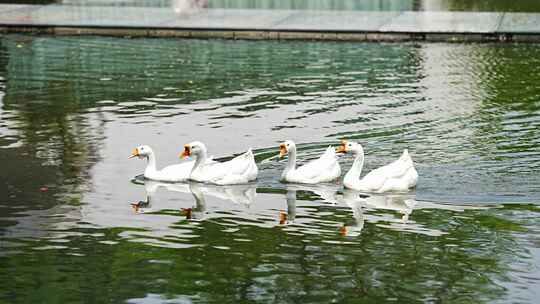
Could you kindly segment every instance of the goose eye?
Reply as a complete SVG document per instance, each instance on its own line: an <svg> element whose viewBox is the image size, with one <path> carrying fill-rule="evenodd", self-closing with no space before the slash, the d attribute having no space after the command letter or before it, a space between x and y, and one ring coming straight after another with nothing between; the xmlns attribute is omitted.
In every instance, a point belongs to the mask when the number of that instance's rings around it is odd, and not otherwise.
<svg viewBox="0 0 540 304"><path fill-rule="evenodd" d="M195 146L191 146L191 149L195 149Z"/></svg>
<svg viewBox="0 0 540 304"><path fill-rule="evenodd" d="M287 147L289 147L289 144L286 144Z"/></svg>

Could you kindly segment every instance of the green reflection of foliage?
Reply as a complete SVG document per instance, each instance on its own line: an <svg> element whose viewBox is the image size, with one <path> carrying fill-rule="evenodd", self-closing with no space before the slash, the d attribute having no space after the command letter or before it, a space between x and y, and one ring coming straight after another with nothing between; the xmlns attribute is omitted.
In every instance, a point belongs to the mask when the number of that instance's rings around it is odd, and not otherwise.
<svg viewBox="0 0 540 304"><path fill-rule="evenodd" d="M534 212L540 212L540 208L538 205L528 204L505 204L504 207L505 209L510 210L524 210Z"/></svg>
<svg viewBox="0 0 540 304"><path fill-rule="evenodd" d="M102 130L99 123L92 126L86 116L80 114L82 101L76 83L71 75L73 68L69 66L72 62L61 54L55 52L60 50L43 46L43 38L16 35L1 38L0 72L5 82L5 94L2 101L3 110L11 114L6 121L8 127L17 131L18 140L23 146L8 149L3 153L7 158L8 168L15 168L7 172L6 181L13 187L0 195L0 199L11 202L10 204L27 206L28 202L32 202L31 207L37 210L50 208L60 202L77 206L80 202L80 192L88 183L88 170L98 158L96 143ZM57 65L59 59L53 60L51 56L58 56L69 62L62 66ZM7 215L13 211L6 210Z"/></svg>
<svg viewBox="0 0 540 304"><path fill-rule="evenodd" d="M470 46L470 55L474 67L471 72L478 89L477 95L481 100L481 104L473 118L473 125L474 135L471 139L479 154L487 159L495 161L512 161L503 167L495 166L498 172L504 174L512 173L516 177L540 168L535 160L537 137L540 131L540 126L535 122L540 104L540 90L536 84L540 81L538 70L540 48L534 45L505 45L495 44L485 47Z"/></svg>
<svg viewBox="0 0 540 304"><path fill-rule="evenodd" d="M496 217L490 216L477 216L476 219L481 227L494 230L501 231L503 230L517 232L524 232L528 230L517 223L504 219Z"/></svg>
<svg viewBox="0 0 540 304"><path fill-rule="evenodd" d="M524 232L501 224L485 226L485 223L500 222L499 217L505 214L504 210L468 212L458 219L451 220L453 213L445 211L413 214L414 219L432 228L445 226L448 234L441 237L434 237L384 228L375 223L368 223L358 238L345 239L339 235L337 225L332 232L327 224L351 215L339 208L330 214L325 208L326 213L304 229L319 229L321 233L313 234L290 233L280 227L268 228L239 224L235 233L224 232L231 219L220 218L194 223L182 219L174 224L180 234L154 239L175 244L193 244L201 247L178 249L157 247L123 239L118 234L128 231L122 228L99 230L103 237L84 235L70 237L69 249L39 251L27 249L25 254L0 258L2 290L10 290L10 295L0 291L1 299L15 303L39 300L66 302L71 301L120 302L153 294L172 299L181 296L204 302L211 301L236 302L240 301L317 302L342 301L383 302L395 297L401 301L431 301L487 303L505 296L506 290L495 283L505 279L512 260L521 249L516 246L514 234ZM46 240L27 242L29 248L50 245ZM118 243L113 245L102 244L99 240L110 240ZM191 231L192 236L181 238L186 231ZM85 256L73 256L68 253L81 253ZM238 238L247 239L251 242L239 242ZM86 233L94 234L99 231L92 229ZM485 246L479 251L479 243Z"/></svg>

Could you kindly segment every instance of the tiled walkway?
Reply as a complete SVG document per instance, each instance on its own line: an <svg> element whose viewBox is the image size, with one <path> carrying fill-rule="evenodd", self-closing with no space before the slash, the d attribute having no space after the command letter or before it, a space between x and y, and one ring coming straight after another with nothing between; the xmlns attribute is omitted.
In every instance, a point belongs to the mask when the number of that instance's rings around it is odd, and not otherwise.
<svg viewBox="0 0 540 304"><path fill-rule="evenodd" d="M540 42L540 14L521 13L473 12L414 12L330 11L234 9L195 9L178 13L171 8L71 6L67 5L0 5L0 29L6 32L30 31L57 34L96 34L115 35L203 37L270 39L324 39L347 40L417 40L528 41Z"/></svg>

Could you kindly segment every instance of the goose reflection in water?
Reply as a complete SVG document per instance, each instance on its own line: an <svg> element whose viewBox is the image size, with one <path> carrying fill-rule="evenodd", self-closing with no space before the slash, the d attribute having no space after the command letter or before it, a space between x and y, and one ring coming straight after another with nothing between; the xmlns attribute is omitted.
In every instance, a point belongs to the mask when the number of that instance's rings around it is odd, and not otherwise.
<svg viewBox="0 0 540 304"><path fill-rule="evenodd" d="M445 234L445 232L434 229L430 229L410 219L410 217L414 210L427 209L435 209L461 212L471 209L484 209L489 207L483 206L461 205L440 203L416 200L415 195L406 194L368 195L352 190L345 189L339 200L346 204L352 211L355 222L353 225L343 225L340 229L340 233L345 236L359 235L364 226L366 220L371 223L384 223L377 226L395 230L412 232L435 236ZM373 214L372 211L381 210L395 211L401 214L401 219L396 219L387 215Z"/></svg>
<svg viewBox="0 0 540 304"><path fill-rule="evenodd" d="M340 229L340 233L344 236L358 236L364 227L366 217L371 223L384 222L393 222L393 226L387 226L387 228L413 228L418 225L411 221L409 221L409 217L417 203L414 195L389 194L387 195L374 195L368 196L362 193L352 190L345 189L341 198L344 203L351 208L353 217L355 221L353 225L343 225ZM396 211L403 216L397 221L387 216L368 214L373 210L383 210Z"/></svg>
<svg viewBox="0 0 540 304"><path fill-rule="evenodd" d="M248 184L226 185L222 186L203 184L197 183L190 183L191 186L196 188L200 190L202 194L207 195L221 199L231 201L236 204L241 205L247 208L253 203L256 197L256 184L252 183Z"/></svg>
<svg viewBox="0 0 540 304"><path fill-rule="evenodd" d="M190 183L189 188L195 200L195 206L191 208L182 208L182 214L186 216L186 219L193 220L201 220L205 218L207 206L205 196L206 195L229 201L247 208L253 203L256 196L256 188L255 184L248 184L224 186L220 186L206 185L198 183Z"/></svg>
<svg viewBox="0 0 540 304"><path fill-rule="evenodd" d="M285 225L293 223L296 217L296 190L288 189L287 188L286 199L287 204L287 208L286 212L282 211L280 213L279 220L279 224L281 225Z"/></svg>
<svg viewBox="0 0 540 304"><path fill-rule="evenodd" d="M416 200L415 194L406 194L368 195L352 190L341 190L338 184L303 185L291 184L286 185L286 194L280 197L281 202L276 221L275 205L268 205L276 202L273 196L263 195L260 200L256 203L256 184L249 184L225 186L220 186L197 183L166 183L146 180L144 184L146 191L146 200L131 204L137 213L147 213L157 209L156 215L179 215L188 220L204 220L208 218L222 218L231 213L258 221L257 225L270 227L274 225L289 226L294 230L312 233L324 233L329 222L321 216L327 217L329 212L334 213L336 209L347 208L352 216L346 221L332 221L335 228L342 236L359 236L368 224L374 224L380 228L437 236L447 232L427 227L425 223L420 223L411 219L415 210L422 209L438 209L459 212L468 209L476 209L485 207L437 203ZM161 202L161 208L155 208L160 203L153 198L159 188L163 188L167 191L188 194L183 196L172 193L165 194L170 198ZM261 215L269 214L272 222L263 223ZM313 201L319 201L318 206L327 205L321 209L313 208ZM299 207L296 200L310 202ZM218 200L208 200L209 196ZM282 200L285 195L286 205ZM179 202L185 206L178 206ZM400 217L395 217L396 212ZM164 207L168 204L169 208Z"/></svg>
<svg viewBox="0 0 540 304"><path fill-rule="evenodd" d="M153 200L152 198L158 190L160 188L164 188L168 191L178 192L183 193L190 193L190 185L182 183L169 183L161 182L150 180L144 180L144 184L146 193L146 200L142 200L135 203L131 203L132 207L136 213L144 213L151 212L152 208L151 203Z"/></svg>
<svg viewBox="0 0 540 304"><path fill-rule="evenodd" d="M153 211L151 202L155 202L153 198L160 187L168 191L188 194L192 194L195 201L192 207L180 209L180 214L188 219L203 219L206 212L206 201L205 196L211 196L225 201L229 201L248 209L255 199L256 195L256 188L255 184L248 184L225 186L220 186L208 185L194 182L188 183L166 183L149 180L145 180L144 183L146 194L146 199L130 205L138 213L145 213Z"/></svg>
<svg viewBox="0 0 540 304"><path fill-rule="evenodd" d="M371 223L388 223L386 224L378 224L378 226L401 231L408 231L433 235L439 235L443 234L442 232L425 228L421 225L409 220L409 217L417 204L414 195L401 195L397 194L381 195L374 195L368 196L362 193L352 190L345 189L339 200L346 204L352 211L352 215L355 222L351 225L343 224L339 230L340 234L344 236L358 236L364 228L366 220ZM388 215L373 214L374 210L381 210L396 211L403 216L398 220Z"/></svg>
<svg viewBox="0 0 540 304"><path fill-rule="evenodd" d="M375 195L363 198L365 202L367 208L377 209L382 210L389 210L396 211L402 215L401 219L403 223L406 223L409 219L410 214L412 213L416 204L415 195L401 195L391 194L389 195Z"/></svg>
<svg viewBox="0 0 540 304"><path fill-rule="evenodd" d="M200 220L204 219L206 213L207 207L206 201L204 195L198 185L194 184L190 184L190 190L192 195L195 200L195 205L190 208L181 208L181 214L186 217L187 220Z"/></svg>
<svg viewBox="0 0 540 304"><path fill-rule="evenodd" d="M352 225L346 225L345 223L340 227L339 231L342 236L356 236L360 235L365 223L364 210L366 203L366 196L354 191L345 190L342 195L341 200L352 210L352 214L354 221Z"/></svg>
<svg viewBox="0 0 540 304"><path fill-rule="evenodd" d="M286 194L287 210L285 211L280 211L279 216L279 224L282 225L292 224L296 217L296 208L297 192L299 191L311 193L317 196L324 202L333 205L335 205L339 203L336 196L339 188L337 185L331 184L305 185L301 184L287 184L286 189L287 190Z"/></svg>

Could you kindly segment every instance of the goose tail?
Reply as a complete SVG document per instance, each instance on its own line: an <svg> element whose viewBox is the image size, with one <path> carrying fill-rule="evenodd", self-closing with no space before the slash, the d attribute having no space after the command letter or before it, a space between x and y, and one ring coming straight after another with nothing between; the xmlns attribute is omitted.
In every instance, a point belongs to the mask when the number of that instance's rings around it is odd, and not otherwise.
<svg viewBox="0 0 540 304"><path fill-rule="evenodd" d="M252 149L251 147L244 153L244 157L249 158L254 158L253 151L252 153Z"/></svg>
<svg viewBox="0 0 540 304"><path fill-rule="evenodd" d="M400 156L400 160L403 161L407 161L411 160L411 158L409 154L408 149L404 149L402 155Z"/></svg>
<svg viewBox="0 0 540 304"><path fill-rule="evenodd" d="M325 152L324 151L323 157L336 157L336 153L334 148L332 146L328 146L328 147Z"/></svg>

